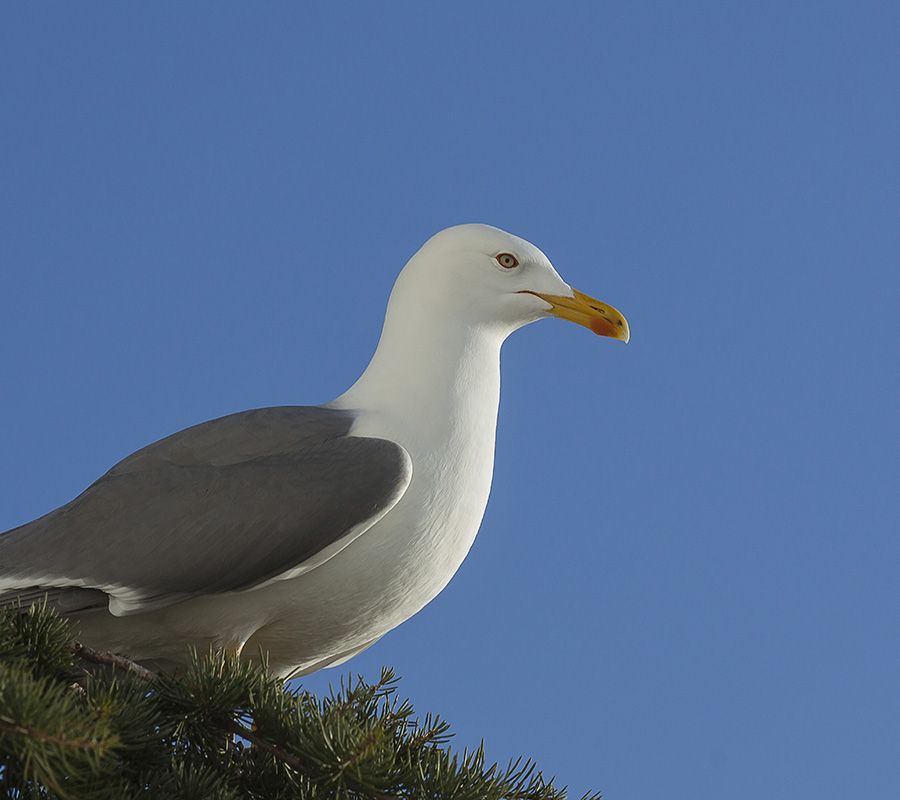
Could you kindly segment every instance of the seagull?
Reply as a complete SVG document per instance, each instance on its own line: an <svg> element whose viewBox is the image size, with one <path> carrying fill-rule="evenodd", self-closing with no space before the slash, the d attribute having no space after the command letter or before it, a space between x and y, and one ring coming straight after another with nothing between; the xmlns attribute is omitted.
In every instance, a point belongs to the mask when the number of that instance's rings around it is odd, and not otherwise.
<svg viewBox="0 0 900 800"><path fill-rule="evenodd" d="M269 407L241 412L195 425L156 442L123 459L70 503L0 536L0 604L45 602L76 622L80 642L159 668L174 668L185 661L189 648L226 650L251 660L266 652L271 673L287 679L346 662L423 608L447 585L469 551L482 521L492 479L500 384L500 349L508 334L548 315L575 322L600 335L628 342L629 326L619 311L568 286L539 249L521 238L482 223L449 227L430 238L402 269L391 292L380 340L365 373L344 393L326 405Z"/></svg>

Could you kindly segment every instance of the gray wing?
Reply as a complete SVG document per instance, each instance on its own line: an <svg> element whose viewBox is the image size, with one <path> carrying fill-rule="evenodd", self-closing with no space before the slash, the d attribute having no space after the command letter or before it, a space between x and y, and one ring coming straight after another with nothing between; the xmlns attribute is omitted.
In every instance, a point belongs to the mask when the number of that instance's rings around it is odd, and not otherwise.
<svg viewBox="0 0 900 800"><path fill-rule="evenodd" d="M244 412L198 425L150 445L123 460L72 502L35 521L0 536L0 598L42 596L48 589L61 610L72 611L98 607L111 595L114 613L129 613L172 604L192 596L247 589L329 558L386 513L408 487L412 469L408 452L394 441L348 436L355 415L350 412L320 407L281 407Z"/></svg>

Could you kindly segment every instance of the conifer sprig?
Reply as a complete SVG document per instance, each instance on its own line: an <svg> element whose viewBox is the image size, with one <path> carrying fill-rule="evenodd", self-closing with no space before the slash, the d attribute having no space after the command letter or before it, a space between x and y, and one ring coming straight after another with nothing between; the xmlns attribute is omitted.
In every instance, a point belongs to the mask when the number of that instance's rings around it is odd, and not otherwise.
<svg viewBox="0 0 900 800"><path fill-rule="evenodd" d="M486 766L483 744L473 751L454 752L449 746L449 725L437 716L415 717L412 705L397 698L397 677L387 668L375 684L347 677L322 700L303 690L291 691L260 667L219 653L193 654L184 669L173 674L153 672L127 659L74 643L68 624L44 608L34 606L27 611L0 609L0 791L12 798L71 798L75 800L111 800L131 797L210 800L301 798L363 800L450 798L457 800L562 800L566 792L545 781L532 762L519 760L505 768Z"/></svg>

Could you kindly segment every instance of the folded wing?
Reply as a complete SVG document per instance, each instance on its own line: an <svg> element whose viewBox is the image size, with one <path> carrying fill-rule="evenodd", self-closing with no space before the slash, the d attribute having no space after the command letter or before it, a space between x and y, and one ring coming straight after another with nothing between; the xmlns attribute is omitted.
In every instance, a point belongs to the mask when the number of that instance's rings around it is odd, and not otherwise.
<svg viewBox="0 0 900 800"><path fill-rule="evenodd" d="M123 460L72 502L41 518L0 536L0 604L19 596L25 604L46 595L65 614L109 605L115 615L127 614L165 606L191 597L248 589L270 581L297 575L322 563L367 530L397 502L408 486L412 470L409 454L394 441L350 436L353 413L324 407L282 407L250 411L207 422L163 439Z"/></svg>

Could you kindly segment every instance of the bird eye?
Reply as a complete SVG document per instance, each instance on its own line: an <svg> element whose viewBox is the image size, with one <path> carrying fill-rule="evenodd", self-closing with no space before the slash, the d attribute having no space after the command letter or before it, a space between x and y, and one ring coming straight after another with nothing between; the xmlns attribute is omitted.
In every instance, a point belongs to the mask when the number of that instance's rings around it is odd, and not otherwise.
<svg viewBox="0 0 900 800"><path fill-rule="evenodd" d="M496 256L496 259L501 266L507 269L511 269L517 267L519 263L517 259L510 253L502 253Z"/></svg>

